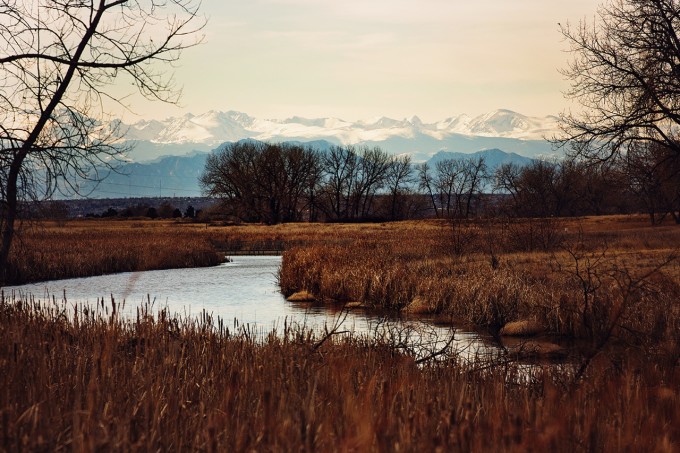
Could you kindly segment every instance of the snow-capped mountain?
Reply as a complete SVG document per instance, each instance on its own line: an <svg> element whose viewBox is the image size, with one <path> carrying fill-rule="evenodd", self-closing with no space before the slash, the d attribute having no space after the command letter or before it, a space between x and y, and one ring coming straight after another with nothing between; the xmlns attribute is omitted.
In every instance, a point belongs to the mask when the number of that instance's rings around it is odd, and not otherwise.
<svg viewBox="0 0 680 453"><path fill-rule="evenodd" d="M352 122L336 118L306 118L295 116L284 120L254 118L244 113L233 111L222 112L212 111L199 115L188 114L163 120L140 121L130 125L122 125L121 130L126 131L125 139L137 141L137 148L130 159L137 161L153 159L163 155L177 155L181 148L185 153L194 150L207 151L224 142L250 138L265 141L302 141L324 140L337 144L366 144L372 146L379 146L391 153L410 153L415 156L420 155L424 161L439 150L469 153L485 149L496 148L530 157L534 157L550 153L550 145L545 141L558 131L558 118L553 116L541 117L530 117L508 110L497 110L477 117L461 115L432 123L425 123L416 116L400 120L384 117Z"/></svg>
<svg viewBox="0 0 680 453"><path fill-rule="evenodd" d="M558 119L553 116L540 118L527 116L508 110L498 110L472 118L464 114L434 123L423 123L416 115L409 119L397 120L386 117L365 121L350 122L335 118L319 118L313 119L294 117L283 120L269 119L257 119L236 111L223 112L211 111L201 115L188 114L163 120L140 121L128 126L127 138L134 140L145 140L162 144L199 143L214 145L227 141L245 138L256 138L262 140L301 138L315 139L333 137L343 144L357 143L395 136L407 137L422 134L438 139L451 134L474 136L511 138L529 140L540 140L557 130Z"/></svg>
<svg viewBox="0 0 680 453"><path fill-rule="evenodd" d="M254 121L246 115L235 112L216 112L212 111L202 115L195 116L190 113L178 118L171 118L161 121L156 120L146 121L141 121L127 127L126 138L133 140L144 140L164 144L201 143L211 145L227 141L231 141L249 137L252 133L245 128Z"/></svg>

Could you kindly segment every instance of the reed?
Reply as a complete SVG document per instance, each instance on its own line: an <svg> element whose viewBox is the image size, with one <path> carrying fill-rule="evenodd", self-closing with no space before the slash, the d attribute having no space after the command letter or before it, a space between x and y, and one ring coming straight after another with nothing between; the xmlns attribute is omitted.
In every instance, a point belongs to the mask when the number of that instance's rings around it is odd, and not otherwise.
<svg viewBox="0 0 680 453"><path fill-rule="evenodd" d="M441 231L443 222L404 222L388 224L328 224L240 225L204 224L166 220L138 220L79 219L64 221L36 221L24 224L17 236L10 258L11 266L8 283L16 284L45 280L88 276L130 271L217 265L230 253L283 251L298 246L321 244L350 245L357 240L394 237L407 238L418 234L434 246L436 237Z"/></svg>
<svg viewBox="0 0 680 453"><path fill-rule="evenodd" d="M356 302L369 306L437 315L446 319L495 331L511 321L534 321L542 324L549 333L589 339L597 344L603 336L615 336L630 342L675 338L678 325L680 266L677 261L670 260L680 239L680 229L673 225L650 227L645 216L611 216L574 219L491 219L466 222L434 220L365 224L208 225L177 221L148 220L37 222L24 229L12 254L12 283L130 271L215 265L229 252L286 250L279 280L285 296L305 289L321 300Z"/></svg>
<svg viewBox="0 0 680 453"><path fill-rule="evenodd" d="M218 253L208 238L197 235L186 229L174 228L165 228L159 225L131 223L121 224L114 222L73 222L65 224L52 224L48 222L35 224L23 230L10 254L10 267L9 282L17 284L26 282L98 275L122 272L175 268L210 266L221 263L224 257Z"/></svg>
<svg viewBox="0 0 680 453"><path fill-rule="evenodd" d="M595 362L579 386L569 385L569 372L558 367L524 368L505 363L479 370L452 361L434 361L418 366L413 359L397 352L391 344L368 338L333 336L319 346L319 335L294 326L260 340L245 329L233 331L205 314L200 320L180 319L162 313L155 317L142 310L136 320L125 321L100 309L69 312L59 305L0 299L0 448L6 451L35 450L292 451L398 451L674 451L680 441L680 372L676 363L627 360L621 367Z"/></svg>
<svg viewBox="0 0 680 453"><path fill-rule="evenodd" d="M596 217L577 224L571 220L549 221L550 225L532 226L533 219L511 225L478 222L450 227L440 223L438 236L412 234L408 240L403 232L394 236L364 237L356 240L349 246L329 243L297 248L284 253L279 283L285 296L300 291L311 291L318 299L327 301L358 302L368 306L437 315L443 320L497 331L511 321L530 321L543 325L545 333L587 339L595 346L610 338L636 344L660 341L677 341L680 324L680 264L672 247L680 233L675 227L653 228L625 222L626 218L610 220L604 225Z"/></svg>

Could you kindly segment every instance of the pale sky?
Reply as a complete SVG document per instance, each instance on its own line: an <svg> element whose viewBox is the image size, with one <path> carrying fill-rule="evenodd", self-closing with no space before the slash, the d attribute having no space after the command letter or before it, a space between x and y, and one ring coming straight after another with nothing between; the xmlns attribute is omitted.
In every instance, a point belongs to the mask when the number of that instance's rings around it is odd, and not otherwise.
<svg viewBox="0 0 680 453"><path fill-rule="evenodd" d="M558 69L565 66L569 58L558 24L594 17L599 0L225 0L203 0L203 12L208 18L205 43L184 53L175 73L176 82L184 88L181 108L131 98L136 115L127 112L123 117L128 122L143 118L164 118L189 112L197 114L212 110L238 110L257 117L283 119L294 115L308 117L335 117L354 120L386 116L400 119L417 115L424 121L434 121L464 113L475 116L501 107L536 116L557 114L569 106L562 93L567 85Z"/></svg>

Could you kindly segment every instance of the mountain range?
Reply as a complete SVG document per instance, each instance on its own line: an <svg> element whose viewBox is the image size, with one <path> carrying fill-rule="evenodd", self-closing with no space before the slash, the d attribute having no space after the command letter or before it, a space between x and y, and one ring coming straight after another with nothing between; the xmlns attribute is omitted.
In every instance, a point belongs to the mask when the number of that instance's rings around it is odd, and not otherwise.
<svg viewBox="0 0 680 453"><path fill-rule="evenodd" d="M225 143L248 139L273 142L281 141L302 143L323 151L333 145L356 144L379 147L391 154L410 154L414 163L427 162L433 164L442 159L458 159L483 156L491 170L508 161L522 166L537 158L552 156L552 148L547 139L558 133L558 118L553 116L539 118L526 116L509 110L498 110L476 117L461 115L433 123L425 123L416 117L400 120L383 117L372 120L351 122L335 118L320 118L314 119L295 117L284 120L262 120L236 111L220 112L213 111L200 115L187 115L160 120L143 120L130 125L117 121L110 126L125 132L125 140L135 146L127 156L127 162L96 186L84 182L80 191L93 198L112 198L145 196L162 197L193 197L201 195L197 180L203 170L208 153Z"/></svg>
<svg viewBox="0 0 680 453"><path fill-rule="evenodd" d="M335 118L311 118L294 117L283 120L254 118L242 112L230 111L226 112L212 111L199 115L188 114L163 120L144 120L129 124L119 122L115 124L125 135L125 139L135 143L135 149L127 156L131 161L140 162L152 160L165 155L183 155L193 151L209 151L224 142L250 138L262 141L293 141L306 142L322 140L335 144L364 144L370 146L379 146L390 153L397 154L407 153L412 155L415 161L425 161L440 150L468 153L495 148L532 158L546 156L552 153L551 145L546 141L558 132L558 118L554 116L530 117L508 110L498 110L471 118L465 114L426 124L416 116L400 120L384 117L353 122Z"/></svg>

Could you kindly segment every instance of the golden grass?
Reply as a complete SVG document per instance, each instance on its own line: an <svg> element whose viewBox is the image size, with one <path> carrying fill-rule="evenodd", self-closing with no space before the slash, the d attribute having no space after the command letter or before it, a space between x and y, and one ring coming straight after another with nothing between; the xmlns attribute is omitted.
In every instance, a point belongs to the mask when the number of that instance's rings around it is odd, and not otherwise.
<svg viewBox="0 0 680 453"><path fill-rule="evenodd" d="M231 332L206 316L199 322L160 317L156 321L143 314L130 323L80 312L71 317L58 309L2 299L0 305L0 450L152 451L566 451L675 451L680 442L680 370L675 363L629 361L617 368L594 362L582 384L573 387L568 374L555 367L526 371L507 364L476 371L447 361L417 366L411 358L398 354L391 345L366 339L333 337L321 346L312 333L293 328L258 343L247 331Z"/></svg>
<svg viewBox="0 0 680 453"><path fill-rule="evenodd" d="M453 228L445 223L422 222L423 235L416 231L417 223L398 224L391 235L356 235L350 247L332 242L293 249L284 254L279 283L285 295L306 288L323 301L358 301L370 306L433 314L464 324L498 330L510 322L532 319L554 334L587 338L597 343L610 336L627 341L642 342L661 339L677 341L680 324L680 264L674 256L680 233L676 226L648 227L635 216L610 219L590 218L576 220L527 220L505 223L492 220L466 223Z"/></svg>
<svg viewBox="0 0 680 453"><path fill-rule="evenodd" d="M500 335L511 336L533 336L544 332L545 328L538 322L531 320L521 320L519 321L513 321L505 324L500 330Z"/></svg>
<svg viewBox="0 0 680 453"><path fill-rule="evenodd" d="M680 266L676 260L647 276L658 264L677 250L674 245L680 243L680 228L674 225L649 226L644 216L611 216L568 219L479 220L454 224L441 220L431 220L362 224L209 225L167 220L78 220L63 222L40 222L24 230L11 257L15 265L14 282L20 282L152 269L215 265L230 251L286 250L279 282L286 296L306 289L317 299L356 302L363 305L439 315L449 320L496 330L513 321L533 318L552 333L588 338L608 334L610 322L617 322L615 335L628 338L667 338L679 325ZM602 283L591 296L597 303L585 300L581 278L586 267ZM643 284L629 288L626 282L645 276ZM622 318L618 318L622 302L625 308Z"/></svg>
<svg viewBox="0 0 680 453"><path fill-rule="evenodd" d="M167 220L105 220L83 219L66 221L38 221L25 224L16 237L10 258L12 265L10 283L22 283L42 280L89 276L128 271L139 271L156 269L207 266L219 263L227 252L274 251L302 245L332 243L349 246L357 237L387 237L404 232L420 232L432 235L440 228L436 224L409 222L398 224L306 224L222 226Z"/></svg>
<svg viewBox="0 0 680 453"><path fill-rule="evenodd" d="M192 230L173 227L172 223L132 222L98 222L74 221L63 224L47 222L33 224L23 230L15 241L10 258L11 268L9 276L10 283L16 283L107 274L121 272L217 265L225 258L218 253L209 238L194 234Z"/></svg>

